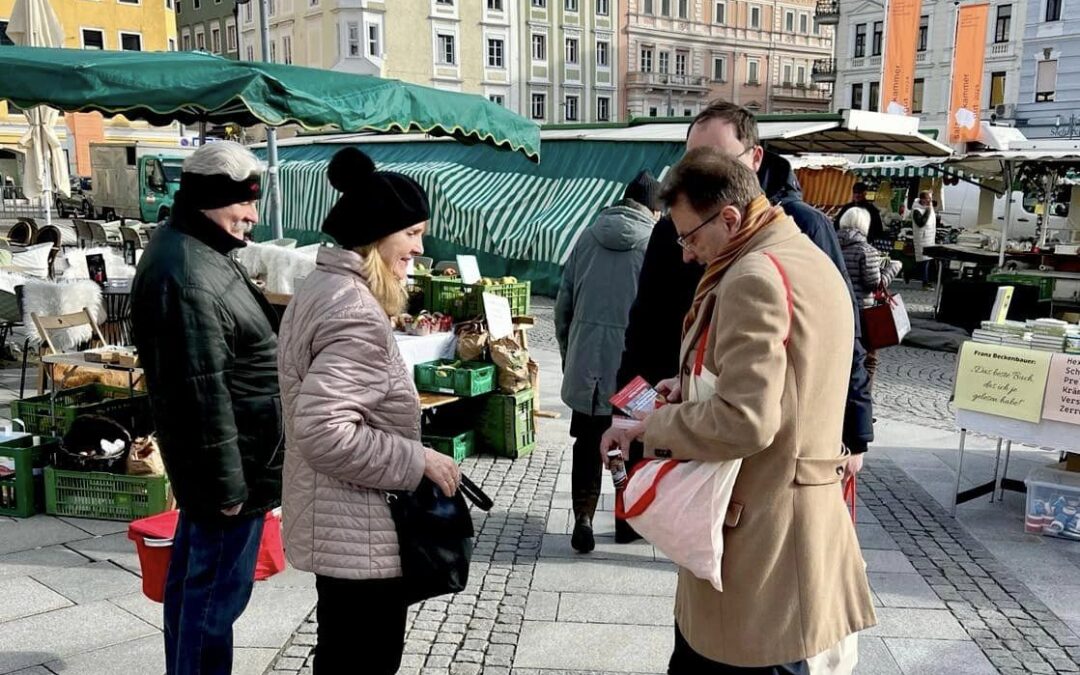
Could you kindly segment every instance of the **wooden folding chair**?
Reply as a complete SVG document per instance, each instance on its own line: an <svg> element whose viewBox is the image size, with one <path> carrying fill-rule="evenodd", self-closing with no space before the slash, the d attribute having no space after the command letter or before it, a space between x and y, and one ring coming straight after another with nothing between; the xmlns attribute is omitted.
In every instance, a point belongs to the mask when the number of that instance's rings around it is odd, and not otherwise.
<svg viewBox="0 0 1080 675"><path fill-rule="evenodd" d="M78 312L54 316L40 316L36 313L31 313L31 318L41 338L43 347L40 351L41 355L61 353L52 340L52 334L56 331L85 326L90 326L92 333L90 348L102 347L107 344L88 307ZM38 395L43 394L45 390L46 372L47 364L41 362L39 367L38 388ZM55 377L55 372L49 372L50 378Z"/></svg>

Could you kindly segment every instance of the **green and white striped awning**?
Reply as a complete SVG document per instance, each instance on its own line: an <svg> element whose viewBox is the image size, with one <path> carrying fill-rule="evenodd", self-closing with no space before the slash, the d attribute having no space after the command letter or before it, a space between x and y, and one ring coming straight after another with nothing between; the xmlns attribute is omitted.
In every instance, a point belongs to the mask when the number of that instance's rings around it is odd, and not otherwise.
<svg viewBox="0 0 1080 675"><path fill-rule="evenodd" d="M643 168L659 176L683 154L682 142L624 142L570 140L545 142L542 162L539 166L514 153L499 152L480 145L468 146L452 142L354 142L374 159L379 169L403 173L416 179L427 191L431 207L427 246L439 255L462 253L481 254L481 271L492 276L508 273L532 279L536 292L550 292L557 287L560 271L578 237L602 209L620 200L626 184ZM281 146L282 223L285 235L305 243L321 239L320 225L339 195L325 178L330 157L344 145L322 143ZM257 238L268 238L267 227L256 231ZM361 210L356 215L359 226L366 215Z"/></svg>
<svg viewBox="0 0 1080 675"><path fill-rule="evenodd" d="M873 156L862 158L859 162L850 164L848 170L862 176L872 176L880 178L933 178L942 176L942 172L935 168L942 166L942 160L938 159L891 157L878 157Z"/></svg>

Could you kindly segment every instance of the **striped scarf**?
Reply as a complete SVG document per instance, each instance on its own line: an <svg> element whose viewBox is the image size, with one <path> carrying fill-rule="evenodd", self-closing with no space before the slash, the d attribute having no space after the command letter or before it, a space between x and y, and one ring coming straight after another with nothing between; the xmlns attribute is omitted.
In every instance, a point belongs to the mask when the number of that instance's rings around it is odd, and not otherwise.
<svg viewBox="0 0 1080 675"><path fill-rule="evenodd" d="M772 206L765 196L759 195L747 207L741 227L716 258L709 263L703 276L697 287L692 305L684 320L683 332L684 336L691 330L698 317L699 310L705 299L720 281L727 268L743 255L748 245L759 231L779 220L787 216L781 206Z"/></svg>

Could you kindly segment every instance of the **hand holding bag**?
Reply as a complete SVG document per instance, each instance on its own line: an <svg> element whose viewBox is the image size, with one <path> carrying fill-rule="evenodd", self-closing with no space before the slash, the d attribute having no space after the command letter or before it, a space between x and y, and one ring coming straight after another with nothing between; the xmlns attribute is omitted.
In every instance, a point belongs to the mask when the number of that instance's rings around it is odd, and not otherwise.
<svg viewBox="0 0 1080 675"><path fill-rule="evenodd" d="M451 497L446 497L438 486L425 477L415 491L390 492L385 495L395 523L406 592L406 600L411 604L444 594L461 592L466 586L473 547L473 523L465 497L482 510L487 511L493 507L492 499L463 474L459 491Z"/></svg>

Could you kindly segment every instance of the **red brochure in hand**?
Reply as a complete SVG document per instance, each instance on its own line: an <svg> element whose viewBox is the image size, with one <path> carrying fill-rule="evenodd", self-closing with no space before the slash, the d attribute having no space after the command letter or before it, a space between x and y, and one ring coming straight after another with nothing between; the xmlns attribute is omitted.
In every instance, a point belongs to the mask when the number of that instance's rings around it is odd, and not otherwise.
<svg viewBox="0 0 1080 675"><path fill-rule="evenodd" d="M638 375L627 386L611 397L610 403L619 410L625 414L632 417L639 412L651 412L665 403L665 399L642 378Z"/></svg>

